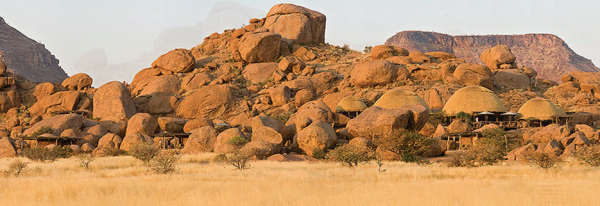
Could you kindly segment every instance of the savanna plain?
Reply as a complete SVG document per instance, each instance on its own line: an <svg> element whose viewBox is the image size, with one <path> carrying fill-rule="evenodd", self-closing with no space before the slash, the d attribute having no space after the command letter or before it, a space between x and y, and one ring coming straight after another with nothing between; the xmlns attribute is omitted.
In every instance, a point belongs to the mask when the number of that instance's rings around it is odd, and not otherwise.
<svg viewBox="0 0 600 206"><path fill-rule="evenodd" d="M48 163L30 162L23 175L0 178L0 205L599 205L600 198L597 194L600 187L600 169L569 162L564 163L559 169L545 170L519 163L512 162L473 168L457 168L438 163L423 165L399 162L384 162L384 172L379 172L377 164L364 164L353 168L343 167L336 163L315 161L309 162L252 161L250 169L239 171L224 163L214 162L212 154L182 155L175 173L163 175L150 172L141 161L129 156L104 157L93 160L89 169L81 168L75 157ZM0 168L5 169L15 159L5 158L0 161Z"/></svg>

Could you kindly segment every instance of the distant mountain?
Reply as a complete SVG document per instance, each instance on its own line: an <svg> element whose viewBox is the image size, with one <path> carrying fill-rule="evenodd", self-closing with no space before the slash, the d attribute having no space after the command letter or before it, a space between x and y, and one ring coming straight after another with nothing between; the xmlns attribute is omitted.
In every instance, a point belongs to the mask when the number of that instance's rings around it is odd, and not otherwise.
<svg viewBox="0 0 600 206"><path fill-rule="evenodd" d="M482 52L494 46L503 44L509 46L512 52L517 58L517 62L519 66L526 66L535 69L538 73L538 77L548 79L555 81L559 81L561 76L573 71L599 72L600 68L596 67L591 61L577 54L560 38L555 35L549 34L500 35L453 36L441 33L417 31L402 31L388 39L384 44L399 46L411 51L429 52L436 51L443 51L453 53L459 58L464 59L469 62L484 63L479 59Z"/></svg>
<svg viewBox="0 0 600 206"><path fill-rule="evenodd" d="M59 60L47 50L43 44L29 38L14 28L8 25L1 16L0 19L0 52L5 58L9 70L12 70L16 75L24 77L29 80L39 82L43 81L50 82L61 82L68 76L59 65Z"/></svg>

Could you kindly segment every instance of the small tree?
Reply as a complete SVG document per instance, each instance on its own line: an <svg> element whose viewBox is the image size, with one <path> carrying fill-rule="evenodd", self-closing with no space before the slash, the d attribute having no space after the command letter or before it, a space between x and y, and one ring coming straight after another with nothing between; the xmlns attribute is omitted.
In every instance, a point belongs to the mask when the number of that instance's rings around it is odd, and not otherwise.
<svg viewBox="0 0 600 206"><path fill-rule="evenodd" d="M374 157L373 153L374 153L372 149L366 146L358 146L350 144L344 144L346 145L339 146L332 150L327 154L327 159L338 162L345 166L352 167L357 166L361 163L365 163L371 161Z"/></svg>
<svg viewBox="0 0 600 206"><path fill-rule="evenodd" d="M242 137L238 136L235 136L233 137L227 141L227 145L228 144L234 147L233 148L230 152L226 154L226 162L231 165L233 166L240 171L243 171L244 169L248 169L250 168L250 164L248 163L252 155L250 154L246 151L242 150L242 147L249 142L248 140Z"/></svg>
<svg viewBox="0 0 600 206"><path fill-rule="evenodd" d="M20 159L16 159L10 163L7 169L3 170L2 171L3 174L8 177L12 176L17 177L24 173L25 172L27 167L28 167L29 162L21 161Z"/></svg>
<svg viewBox="0 0 600 206"><path fill-rule="evenodd" d="M90 169L90 163L95 160L95 157L91 154L87 154L83 153L76 156L77 160L78 166L86 169Z"/></svg>
<svg viewBox="0 0 600 206"><path fill-rule="evenodd" d="M177 166L179 158L180 160L180 155L178 155L170 153L164 153L153 157L153 159L149 162L148 167L150 170L155 172L159 174L166 174L173 173L178 171Z"/></svg>
<svg viewBox="0 0 600 206"><path fill-rule="evenodd" d="M374 46L365 46L364 50L362 51L365 53L370 53L373 47Z"/></svg>
<svg viewBox="0 0 600 206"><path fill-rule="evenodd" d="M146 164L148 164L153 158L159 154L159 149L150 143L145 142L134 145L129 151L129 154L135 158L139 160L140 160Z"/></svg>
<svg viewBox="0 0 600 206"><path fill-rule="evenodd" d="M382 167L384 163L383 162L383 152L385 151L381 150L380 151L379 153L375 152L375 159L376 163L378 166L378 171L379 173L387 171L384 168L382 171Z"/></svg>
<svg viewBox="0 0 600 206"><path fill-rule="evenodd" d="M391 132L391 134L376 139L376 143L381 149L388 150L394 153L399 155L404 162L421 162L422 158L428 150L433 141L415 131L397 130Z"/></svg>

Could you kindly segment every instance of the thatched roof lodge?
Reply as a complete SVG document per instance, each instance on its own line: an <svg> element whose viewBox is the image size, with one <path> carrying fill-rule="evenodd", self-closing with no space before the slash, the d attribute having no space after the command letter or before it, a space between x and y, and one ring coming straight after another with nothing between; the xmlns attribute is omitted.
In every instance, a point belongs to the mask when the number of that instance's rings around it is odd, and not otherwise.
<svg viewBox="0 0 600 206"><path fill-rule="evenodd" d="M551 120L555 120L556 118L563 117L567 116L563 109L557 106L549 100L542 98L535 98L528 101L522 105L518 112L521 114L520 119L534 119L544 121Z"/></svg>
<svg viewBox="0 0 600 206"><path fill-rule="evenodd" d="M407 90L396 89L387 92L378 99L373 106L377 106L383 108L389 109L393 109L402 107L406 105L421 105L430 110L430 109L426 102L414 92Z"/></svg>
<svg viewBox="0 0 600 206"><path fill-rule="evenodd" d="M461 111L466 113L471 114L475 112L508 112L508 110L503 103L494 92L486 88L479 86L467 86L457 91L452 95L443 108L443 111L448 115L453 116L461 112Z"/></svg>
<svg viewBox="0 0 600 206"><path fill-rule="evenodd" d="M347 96L340 101L336 107L335 110L336 113L349 112L360 112L364 111L367 107L366 104L356 97L354 96Z"/></svg>

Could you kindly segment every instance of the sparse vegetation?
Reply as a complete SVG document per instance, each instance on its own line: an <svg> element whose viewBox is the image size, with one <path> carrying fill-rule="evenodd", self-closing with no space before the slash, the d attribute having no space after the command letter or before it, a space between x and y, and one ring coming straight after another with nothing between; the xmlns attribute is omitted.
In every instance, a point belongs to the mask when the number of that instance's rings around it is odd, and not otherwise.
<svg viewBox="0 0 600 206"><path fill-rule="evenodd" d="M289 119L293 113L289 112L284 112L282 113L281 113L271 116L272 118L277 120L285 124Z"/></svg>
<svg viewBox="0 0 600 206"><path fill-rule="evenodd" d="M346 145L339 146L332 150L327 154L327 159L340 163L344 166L352 167L357 166L362 163L370 162L374 157L374 150L365 146L359 146L348 144L344 144Z"/></svg>
<svg viewBox="0 0 600 206"><path fill-rule="evenodd" d="M550 169L559 169L559 163L564 162L560 158L553 153L539 152L534 152L529 161L531 164L539 168L547 170Z"/></svg>
<svg viewBox="0 0 600 206"><path fill-rule="evenodd" d="M583 164L595 167L599 167L600 165L600 144L591 144L593 145L585 146L581 147L577 149L575 153L575 157Z"/></svg>
<svg viewBox="0 0 600 206"><path fill-rule="evenodd" d="M7 169L1 171L7 177L13 176L14 177L18 177L26 171L29 164L29 162L22 161L19 159L15 159L9 164Z"/></svg>
<svg viewBox="0 0 600 206"><path fill-rule="evenodd" d="M43 134L51 134L52 132L52 127L46 126L47 127L42 127L33 133L32 132L31 137L33 137L34 138L39 136Z"/></svg>
<svg viewBox="0 0 600 206"><path fill-rule="evenodd" d="M75 157L77 158L77 163L79 167L87 169L90 169L90 165L95 159L95 158L92 154L86 153L81 153L83 154L79 154Z"/></svg>
<svg viewBox="0 0 600 206"><path fill-rule="evenodd" d="M231 152L225 154L225 161L229 164L233 166L240 171L242 171L245 169L249 169L250 167L249 161L251 157L251 155L247 153L248 152L242 150L242 147L249 142L248 140L242 137L238 136L234 136L229 141L228 139L227 144L231 145L234 147Z"/></svg>
<svg viewBox="0 0 600 206"><path fill-rule="evenodd" d="M370 53L372 48L374 47L372 46L365 46L364 50L362 51L365 53Z"/></svg>
<svg viewBox="0 0 600 206"><path fill-rule="evenodd" d="M167 174L174 173L178 171L177 167L179 159L180 159L180 155L172 153L166 152L167 153L162 153L156 156L149 162L148 167L150 170L156 173L161 174Z"/></svg>
<svg viewBox="0 0 600 206"><path fill-rule="evenodd" d="M42 148L33 148L23 149L21 152L21 156L25 157L33 161L40 162L52 162L56 161L58 158L68 158L71 156L73 151L67 146L64 147L56 146L52 148L54 149Z"/></svg>
<svg viewBox="0 0 600 206"><path fill-rule="evenodd" d="M388 150L400 156L402 161L407 162L415 162L417 163L422 162L422 157L427 151L429 147L432 143L432 140L424 136L420 135L417 131L396 130L391 133L392 134L377 138L376 138L375 142L381 149Z"/></svg>
<svg viewBox="0 0 600 206"><path fill-rule="evenodd" d="M159 149L150 143L145 142L135 145L130 149L129 154L135 158L139 160L140 160L146 164L148 164L153 158L159 154Z"/></svg>

